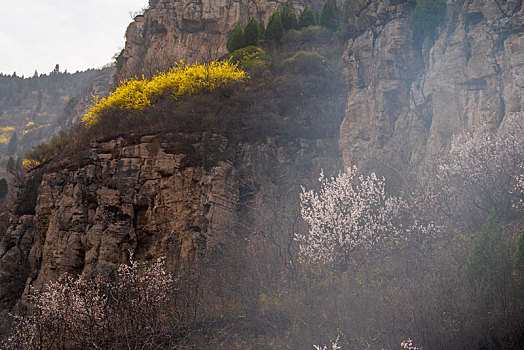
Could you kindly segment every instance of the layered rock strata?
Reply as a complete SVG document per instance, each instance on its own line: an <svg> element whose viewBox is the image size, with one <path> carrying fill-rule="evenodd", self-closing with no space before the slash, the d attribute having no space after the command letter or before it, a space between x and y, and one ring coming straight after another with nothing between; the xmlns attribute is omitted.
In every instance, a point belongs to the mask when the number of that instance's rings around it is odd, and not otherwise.
<svg viewBox="0 0 524 350"><path fill-rule="evenodd" d="M34 213L22 216L12 215L7 228L0 238L0 297L9 304L20 297L25 283L24 302L32 287L39 291L47 282L55 280L66 273L104 274L113 272L120 264L129 262L131 256L138 261L146 261L164 257L173 261L195 261L200 253L218 249L233 236L247 236L261 230L263 225L273 225L271 230L286 231L289 238L297 221L298 194L301 185L317 176L319 168L332 169L338 165L337 142L329 140L303 140L284 146L277 146L271 138L265 143L236 145L229 160L221 160L207 166L202 164L202 152L212 152L215 156L232 150L227 139L215 135L210 140L212 147L203 146L201 135L147 135L142 137L120 138L104 142L93 142L81 168L48 170L42 180Z"/></svg>

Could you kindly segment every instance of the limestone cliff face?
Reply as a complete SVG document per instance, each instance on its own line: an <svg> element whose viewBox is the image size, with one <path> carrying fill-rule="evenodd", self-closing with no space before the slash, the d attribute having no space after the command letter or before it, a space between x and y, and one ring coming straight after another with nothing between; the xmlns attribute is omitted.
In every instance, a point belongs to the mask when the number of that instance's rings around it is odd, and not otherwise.
<svg viewBox="0 0 524 350"><path fill-rule="evenodd" d="M71 169L47 169L39 188L35 212L22 215L13 212L4 233L0 233L0 298L9 305L21 296L23 303L32 288L41 289L47 282L55 280L65 273L103 274L112 272L120 264L128 262L131 254L137 261L145 261L161 257L187 261L197 259L199 253L220 248L231 236L246 235L266 225L274 225L273 230L286 230L291 234L297 223L288 223L286 213L296 221L299 189L301 185L317 176L319 168L332 169L338 165L337 143L333 140L301 140L286 146L277 146L271 138L266 143L228 145L228 140L215 134L205 146L200 135L147 135L142 137L134 136L93 143L82 161L82 166ZM229 161L218 161L208 167L202 164L202 152L217 154L233 151Z"/></svg>
<svg viewBox="0 0 524 350"><path fill-rule="evenodd" d="M344 59L349 91L346 115L340 129L340 150L346 165L368 163L374 159L388 159L396 165L401 164L422 165L425 158L447 144L453 135L465 131L470 132L484 125L497 128L505 114L522 110L524 106L524 11L521 0L511 1L487 0L447 1L446 22L439 30L438 38L433 44L427 38L421 48L414 48L410 26L410 17L416 2L403 0L387 1L371 2L359 15L356 28L361 34L349 40Z"/></svg>
<svg viewBox="0 0 524 350"><path fill-rule="evenodd" d="M227 35L237 23L246 24L252 18L266 23L270 15L275 12L278 6L285 1L281 0L211 0L201 1L177 0L150 0L149 8L144 15L137 16L127 29L126 36L126 44L117 78L121 80L136 75L151 75L157 71L172 67L174 63L182 59L190 63L197 61L201 62L220 57L227 53L226 47ZM297 12L304 7L304 0L295 0L294 7Z"/></svg>

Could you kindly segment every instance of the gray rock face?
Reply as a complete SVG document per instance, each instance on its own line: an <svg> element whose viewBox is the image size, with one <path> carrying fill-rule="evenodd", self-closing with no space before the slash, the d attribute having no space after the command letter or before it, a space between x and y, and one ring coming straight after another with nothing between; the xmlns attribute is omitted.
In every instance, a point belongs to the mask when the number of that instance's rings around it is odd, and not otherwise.
<svg viewBox="0 0 524 350"><path fill-rule="evenodd" d="M414 48L410 26L410 16L415 4L411 1L381 1L379 7L369 6L359 15L373 25L369 27L360 35L349 41L344 59L349 88L346 116L340 128L340 148L345 165L361 165L378 158L389 159L391 164L421 166L426 158L448 144L453 135L465 131L469 132L487 124L496 129L506 113L519 111L523 108L524 44L524 14L521 1L472 0L468 1L447 1L446 23L439 30L438 39L432 44L427 38L421 49Z"/></svg>
<svg viewBox="0 0 524 350"><path fill-rule="evenodd" d="M196 2L187 0L150 0L150 6L144 15L137 16L129 26L126 33L126 44L121 68L116 77L121 80L137 75L144 74L148 76L159 70L164 70L172 66L180 60L184 60L188 63L209 61L227 54L226 43L228 34L237 23L244 25L252 18L266 23L272 13L274 13L283 0L209 0ZM296 0L293 7L297 13L304 8L304 0Z"/></svg>

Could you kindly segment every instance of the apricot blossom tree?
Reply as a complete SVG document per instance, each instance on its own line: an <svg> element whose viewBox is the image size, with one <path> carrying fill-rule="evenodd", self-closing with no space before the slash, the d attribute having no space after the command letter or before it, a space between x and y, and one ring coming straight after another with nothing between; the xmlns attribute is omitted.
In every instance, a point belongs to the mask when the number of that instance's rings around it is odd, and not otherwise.
<svg viewBox="0 0 524 350"><path fill-rule="evenodd" d="M297 234L296 239L299 244L300 253L313 262L330 263L340 263L346 261L356 248L368 248L385 239L398 236L403 230L399 218L405 210L405 202L399 197L386 194L384 180L377 177L375 173L365 176L357 174L357 169L353 167L335 177L326 178L322 171L319 178L320 186L319 191L302 189L301 198L301 215L309 226L309 232L304 235Z"/></svg>

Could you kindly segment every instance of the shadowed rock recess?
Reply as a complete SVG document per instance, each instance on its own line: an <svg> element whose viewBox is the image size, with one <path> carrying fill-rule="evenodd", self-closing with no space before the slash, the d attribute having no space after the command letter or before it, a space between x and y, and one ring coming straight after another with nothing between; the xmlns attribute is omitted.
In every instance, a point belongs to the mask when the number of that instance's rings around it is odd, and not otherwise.
<svg viewBox="0 0 524 350"><path fill-rule="evenodd" d="M385 159L393 166L421 166L427 157L448 144L452 135L488 124L496 129L507 113L520 111L523 105L524 71L524 11L521 1L499 1L489 0L447 1L446 18L434 43L427 38L420 47L413 44L410 20L416 1L406 0L366 1L356 15L343 58L349 90L345 117L340 127L339 139L299 139L282 146L269 137L265 142L244 142L232 144L221 135L210 135L214 153L228 152L228 160L206 166L200 161L208 150L202 143L202 134L137 135L93 142L79 168L46 170L39 187L34 210L18 210L15 206L3 216L0 234L0 300L8 306L26 297L31 286L37 289L67 272L109 273L132 255L141 262L163 256L191 260L197 258L200 251L220 248L230 235L254 231L256 227L269 224L268 217L280 210L276 225L281 231L296 232L298 224L286 215L298 207L300 186L316 179L321 167L328 173L351 164L360 165ZM190 1L150 0L150 8L131 23L126 34L126 45L116 79L143 74L149 75L177 60L200 61L224 55L227 32L238 22L245 24L250 17L267 22L280 1L226 1L216 0ZM295 2L295 11L303 8L303 2Z"/></svg>

